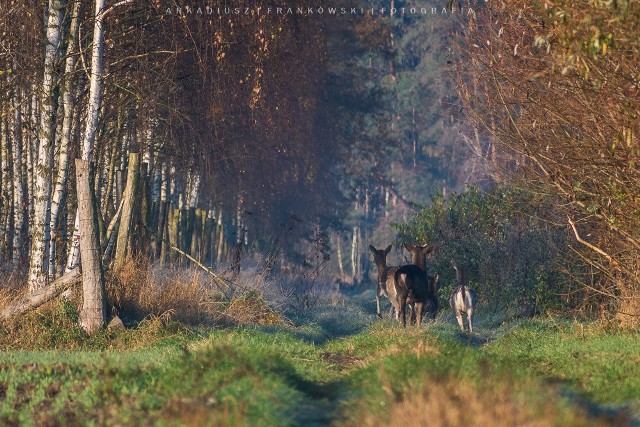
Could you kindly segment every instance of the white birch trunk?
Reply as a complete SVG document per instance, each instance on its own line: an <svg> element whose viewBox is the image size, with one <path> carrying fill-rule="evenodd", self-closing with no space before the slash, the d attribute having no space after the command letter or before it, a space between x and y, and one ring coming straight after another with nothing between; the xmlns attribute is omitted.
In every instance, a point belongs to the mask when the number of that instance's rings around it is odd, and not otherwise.
<svg viewBox="0 0 640 427"><path fill-rule="evenodd" d="M158 204L160 200L160 196L162 183L162 176L163 172L162 171L163 165L157 161L155 167L153 171L153 178L151 186L151 199L153 203Z"/></svg>
<svg viewBox="0 0 640 427"><path fill-rule="evenodd" d="M59 220L65 198L66 184L68 178L69 166L69 149L71 142L71 135L74 116L75 103L73 94L74 90L73 74L76 66L77 58L77 36L79 24L79 19L81 0L72 0L73 4L66 58L64 75L65 79L63 93L63 111L62 128L60 138L60 142L58 168L52 198L51 209L52 211L50 225L53 241L50 246L49 257L49 278L55 277L56 267L56 251L55 238L59 224Z"/></svg>
<svg viewBox="0 0 640 427"><path fill-rule="evenodd" d="M217 239L216 250L216 264L219 265L222 259L223 251L224 236L223 215L223 210L221 206L218 211L217 227L216 232Z"/></svg>
<svg viewBox="0 0 640 427"><path fill-rule="evenodd" d="M81 159L91 163L102 99L103 77L103 56L104 48L103 25L103 13L105 6L105 0L95 0L95 18L92 50L91 71L91 76L87 119L83 142ZM71 270L77 266L79 259L80 252L79 248L80 242L79 219L77 209L76 211L74 225L74 229L69 256L67 264L67 271Z"/></svg>
<svg viewBox="0 0 640 427"><path fill-rule="evenodd" d="M38 158L34 189L34 212L29 273L28 279L30 292L43 288L47 283L46 261L48 244L50 239L51 186L52 149L55 139L54 83L56 56L60 39L62 20L62 12L65 2L61 0L50 0L48 11L45 54L40 117Z"/></svg>
<svg viewBox="0 0 640 427"><path fill-rule="evenodd" d="M357 268L358 262L357 251L358 241L357 243L358 237L358 227L354 225L352 233L351 256L352 277L353 283L357 283L357 272L358 274Z"/></svg>
<svg viewBox="0 0 640 427"><path fill-rule="evenodd" d="M197 207L199 195L200 177L198 173L190 174L188 189L188 205L190 209L194 209Z"/></svg>
<svg viewBox="0 0 640 427"><path fill-rule="evenodd" d="M344 280L344 266L342 257L343 257L342 251L341 236L338 234L336 234L337 257L338 267L339 268L340 280L342 283Z"/></svg>
<svg viewBox="0 0 640 427"><path fill-rule="evenodd" d="M22 148L23 144L22 137L22 122L21 118L19 88L15 88L13 99L13 117L11 133L13 136L12 153L13 157L12 161L13 165L13 222L14 226L13 243L12 251L13 255L13 263L14 267L19 266L23 258L24 250L22 236L25 216L24 201L24 194L22 166Z"/></svg>
<svg viewBox="0 0 640 427"><path fill-rule="evenodd" d="M27 168L27 183L29 202L29 230L33 230L34 206L34 193L35 183L34 179L35 175L35 166L37 162L37 149L39 145L38 138L38 134L37 130L29 132L29 138L26 146ZM29 109L30 123L34 124L38 123L38 105L37 94L38 92L36 84L32 88L32 95Z"/></svg>
<svg viewBox="0 0 640 427"><path fill-rule="evenodd" d="M108 156L108 167L106 171L106 179L107 179L105 188L101 202L102 214L104 218L108 218L112 216L114 209L117 209L116 200L114 196L114 188L116 173L115 169L117 154L117 148L119 141L119 136L116 136L116 143L114 146L107 150Z"/></svg>
<svg viewBox="0 0 640 427"><path fill-rule="evenodd" d="M9 112L4 110L2 115L0 115L0 125L3 129L0 133L0 141L2 148L0 155L2 162L2 181L0 205L2 209L2 226L0 230L4 233L0 239L1 244L0 251L10 251L12 246L11 236L14 229L13 218L13 167L12 162L13 156L11 146L11 142L10 129L8 121Z"/></svg>

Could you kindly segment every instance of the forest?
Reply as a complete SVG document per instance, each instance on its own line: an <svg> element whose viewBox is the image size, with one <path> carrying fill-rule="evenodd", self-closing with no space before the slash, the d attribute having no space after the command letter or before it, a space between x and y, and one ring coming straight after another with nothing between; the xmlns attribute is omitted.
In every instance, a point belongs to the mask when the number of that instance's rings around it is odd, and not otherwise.
<svg viewBox="0 0 640 427"><path fill-rule="evenodd" d="M289 5L267 0L222 2L215 0L3 0L0 6L0 424L15 425L632 425L640 423L640 351L634 343L640 331L640 4L627 0L470 1L418 0L299 0ZM419 265L414 282L404 265ZM422 322L421 302L430 315Z"/></svg>

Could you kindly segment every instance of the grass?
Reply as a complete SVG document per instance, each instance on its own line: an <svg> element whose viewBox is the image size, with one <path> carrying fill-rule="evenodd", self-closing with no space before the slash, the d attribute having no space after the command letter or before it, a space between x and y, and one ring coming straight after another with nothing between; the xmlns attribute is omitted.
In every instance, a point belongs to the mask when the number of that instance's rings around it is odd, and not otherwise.
<svg viewBox="0 0 640 427"><path fill-rule="evenodd" d="M594 402L603 404L610 403L624 404L630 402L637 401L640 396L640 348L638 344L639 336L637 332L608 331L597 324L561 323L537 320L524 322L496 342L488 345L486 351L502 363L508 363L515 369L521 370L525 367L543 377L564 383Z"/></svg>
<svg viewBox="0 0 640 427"><path fill-rule="evenodd" d="M105 331L89 339L75 325L75 312L60 302L0 330L0 343L6 351L0 353L0 425L350 425L624 425L640 407L640 349L637 332L610 331L600 325L548 319L503 322L495 316L480 316L473 336L460 333L450 313L442 312L437 321L420 330L413 328L402 329L396 322L373 320L373 294L369 291L300 313L288 313L290 324L226 328L188 327L164 317L152 317L125 331Z"/></svg>

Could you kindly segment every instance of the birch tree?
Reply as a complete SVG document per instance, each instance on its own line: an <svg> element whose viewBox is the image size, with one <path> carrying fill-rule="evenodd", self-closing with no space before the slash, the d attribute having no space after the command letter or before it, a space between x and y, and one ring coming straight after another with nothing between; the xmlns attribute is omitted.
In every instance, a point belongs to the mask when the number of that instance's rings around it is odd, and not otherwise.
<svg viewBox="0 0 640 427"><path fill-rule="evenodd" d="M24 204L25 198L23 180L22 155L22 148L23 144L22 137L22 124L19 88L14 88L13 103L13 116L11 134L13 137L12 151L13 157L13 221L14 228L13 233L13 267L19 267L23 254L23 236L22 232L24 227L25 213Z"/></svg>
<svg viewBox="0 0 640 427"><path fill-rule="evenodd" d="M103 76L104 66L103 62L104 50L104 34L103 32L104 20L109 13L118 7L131 3L133 0L126 0L120 2L105 10L105 0L95 0L94 28L91 61L91 77L87 118L82 147L81 158L90 164L92 160L103 94ZM80 244L80 228L78 211L76 211L74 224L74 229L68 261L67 266L67 271L71 270L77 266L80 254L79 248Z"/></svg>
<svg viewBox="0 0 640 427"><path fill-rule="evenodd" d="M46 264L47 250L50 240L51 186L52 150L55 139L55 105L56 101L54 92L56 60L61 34L63 12L66 2L65 0L50 0L47 12L46 41L42 84L41 88L40 117L38 136L39 147L37 152L38 156L34 173L35 177L34 194L34 209L33 226L31 232L31 242L29 277L29 288L32 292L46 286L47 280Z"/></svg>
<svg viewBox="0 0 640 427"><path fill-rule="evenodd" d="M63 97L63 109L62 130L60 139L58 168L52 196L52 209L50 226L54 238L56 234L60 216L64 202L69 169L69 154L71 142L71 134L75 108L74 89L74 75L77 59L77 39L80 20L81 0L72 0L70 29L68 35L67 54L65 62ZM49 278L55 277L56 268L56 246L53 241L50 246L49 257Z"/></svg>

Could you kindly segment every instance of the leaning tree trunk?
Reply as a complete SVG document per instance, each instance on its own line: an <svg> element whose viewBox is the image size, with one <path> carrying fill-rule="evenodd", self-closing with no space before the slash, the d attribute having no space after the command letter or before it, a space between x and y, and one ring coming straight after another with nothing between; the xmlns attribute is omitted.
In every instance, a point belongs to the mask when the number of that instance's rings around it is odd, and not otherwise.
<svg viewBox="0 0 640 427"><path fill-rule="evenodd" d="M123 208L116 246L116 252L114 264L114 269L118 270L123 267L127 255L135 203L136 197L138 190L140 161L140 157L139 153L132 152L129 156L128 170L126 187L123 199Z"/></svg>
<svg viewBox="0 0 640 427"><path fill-rule="evenodd" d="M98 217L96 201L90 177L90 165L86 160L76 159L76 169L78 210L80 230L80 243L83 285L83 306L80 315L80 323L84 330L90 334L95 332L104 326L106 322L106 309L104 283L104 279L102 267L98 225Z"/></svg>
<svg viewBox="0 0 640 427"><path fill-rule="evenodd" d="M40 108L39 141L37 164L35 171L36 179L34 187L34 211L33 226L31 232L32 241L31 245L29 275L29 290L34 291L47 285L46 258L50 235L51 172L52 150L55 139L54 131L55 125L55 97L54 90L56 56L58 49L62 24L62 13L66 0L51 0L48 8L47 29L46 34L47 42L45 52L44 69Z"/></svg>

